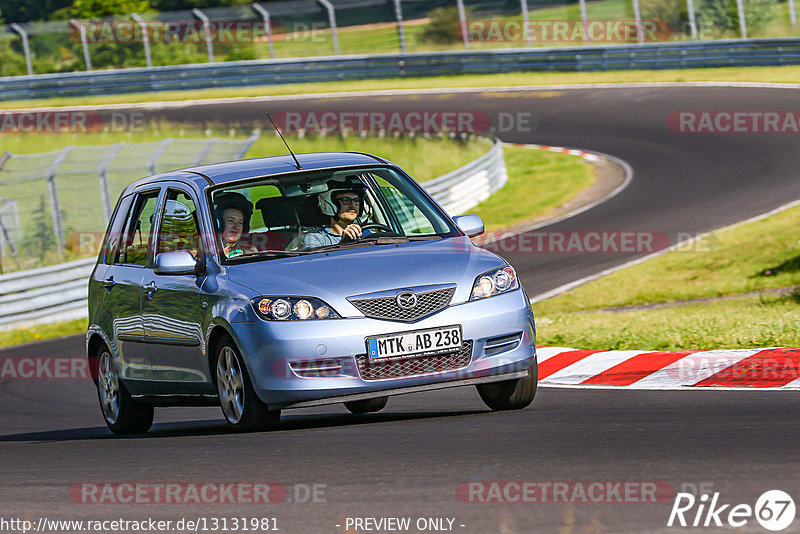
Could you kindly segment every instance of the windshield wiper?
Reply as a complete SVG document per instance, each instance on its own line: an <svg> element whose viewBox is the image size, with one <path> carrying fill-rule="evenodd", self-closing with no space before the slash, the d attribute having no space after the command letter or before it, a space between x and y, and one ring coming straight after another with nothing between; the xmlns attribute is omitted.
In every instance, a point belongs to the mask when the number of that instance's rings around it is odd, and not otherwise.
<svg viewBox="0 0 800 534"><path fill-rule="evenodd" d="M263 251L259 251L255 253L251 253L240 256L240 257L245 258L265 256L281 257L286 256L292 256L303 255L313 253L309 251L298 251L276 250L265 250Z"/></svg>

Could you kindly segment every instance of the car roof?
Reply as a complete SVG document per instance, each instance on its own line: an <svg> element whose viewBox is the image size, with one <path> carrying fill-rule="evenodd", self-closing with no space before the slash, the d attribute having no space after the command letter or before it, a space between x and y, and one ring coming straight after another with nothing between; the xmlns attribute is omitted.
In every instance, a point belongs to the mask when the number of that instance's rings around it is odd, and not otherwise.
<svg viewBox="0 0 800 534"><path fill-rule="evenodd" d="M232 181L298 171L293 158L289 155L282 155L225 162L185 168L180 170L177 177L175 171L150 176L137 181L129 187L134 187L164 180L178 178L180 174L191 173L204 176L214 185L221 184ZM388 164L388 161L373 155L354 152L327 152L325 153L311 153L295 154L303 171L363 165Z"/></svg>

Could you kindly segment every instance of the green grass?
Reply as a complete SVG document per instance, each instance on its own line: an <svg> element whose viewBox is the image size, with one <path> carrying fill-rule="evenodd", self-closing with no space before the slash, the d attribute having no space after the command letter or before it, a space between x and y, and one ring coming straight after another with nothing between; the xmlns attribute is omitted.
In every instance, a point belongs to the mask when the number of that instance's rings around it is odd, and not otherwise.
<svg viewBox="0 0 800 534"><path fill-rule="evenodd" d="M573 155L516 147L505 147L504 152L509 179L505 187L468 212L478 214L484 220L487 231L496 231L511 227L546 213L572 199L580 192L594 183L593 167L582 159Z"/></svg>
<svg viewBox="0 0 800 534"><path fill-rule="evenodd" d="M8 109L82 105L91 106L128 103L195 100L219 98L250 97L406 89L425 89L522 86L603 83L672 82L710 81L725 82L753 82L800 83L800 66L782 66L778 67L722 67L718 68L576 72L536 72L408 78L394 78L375 80L340 81L232 88L214 88L198 90L152 92L26 100L15 100L0 102L0 109ZM558 96L557 92L546 96Z"/></svg>
<svg viewBox="0 0 800 534"><path fill-rule="evenodd" d="M771 288L787 287L800 284L800 244L797 229L800 225L800 205L761 220L711 234L709 238L700 241L697 246L676 250L586 284L564 294L539 303L538 308L545 314L654 303L727 295Z"/></svg>
<svg viewBox="0 0 800 534"><path fill-rule="evenodd" d="M800 205L764 219L712 234L692 250L676 250L617 272L535 305L540 344L595 349L626 349L649 350L742 348L776 346L800 346L800 292L783 297L769 294L736 296L718 300L684 303L665 307L606 311L601 308L661 303L738 294L764 289L790 287L800 284L800 243L797 232L800 221Z"/></svg>
<svg viewBox="0 0 800 534"><path fill-rule="evenodd" d="M620 312L596 311L585 313L555 313L547 310L546 306L533 306L537 316L537 343L550 346L561 346L602 350L699 350L750 348L778 346L800 347L800 294L796 293L790 296L749 296L666 308L633 310Z"/></svg>
<svg viewBox="0 0 800 534"><path fill-rule="evenodd" d="M4 331L0 331L0 347L7 347L47 339L52 339L75 334L85 333L88 325L88 320L84 318L68 321L38 325L33 327Z"/></svg>
<svg viewBox="0 0 800 534"><path fill-rule="evenodd" d="M346 137L333 136L300 138L287 136L294 153L334 151L358 151L372 153L388 159L398 164L420 181L426 181L453 170L484 154L490 146L486 139L477 138L464 142L436 136L407 138L388 136L383 138L371 136L363 137L350 135ZM169 137L177 139L201 139L213 137L224 139L245 139L251 131L247 129L218 126L203 130L191 125L180 125L161 123L153 123L136 132L55 133L37 135L27 134L5 134L0 137L0 153L6 150L15 154L27 154L59 150L69 145L80 146L109 145L120 142L135 143L157 142ZM249 158L286 154L286 148L273 132L265 129L245 156ZM0 185L0 197L15 198L1 191L4 186ZM115 198L119 191L111 191L111 196ZM141 176L131 176L129 182ZM431 157L420 157L421 153Z"/></svg>

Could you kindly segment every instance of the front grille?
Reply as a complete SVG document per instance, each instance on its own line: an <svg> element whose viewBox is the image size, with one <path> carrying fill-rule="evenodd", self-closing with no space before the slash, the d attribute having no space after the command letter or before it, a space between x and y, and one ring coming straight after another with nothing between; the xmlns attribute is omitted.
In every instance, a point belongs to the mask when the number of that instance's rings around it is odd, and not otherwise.
<svg viewBox="0 0 800 534"><path fill-rule="evenodd" d="M417 292L417 304L413 309L404 310L399 307L396 301L396 295L372 298L347 298L361 313L367 317L380 319L411 322L433 314L447 307L451 300L455 291L455 286L423 292Z"/></svg>
<svg viewBox="0 0 800 534"><path fill-rule="evenodd" d="M416 376L451 371L465 367L471 362L472 348L473 344L471 340L466 340L458 352L429 356L405 358L386 361L370 361L366 354L356 355L356 361L359 373L363 380L376 380Z"/></svg>

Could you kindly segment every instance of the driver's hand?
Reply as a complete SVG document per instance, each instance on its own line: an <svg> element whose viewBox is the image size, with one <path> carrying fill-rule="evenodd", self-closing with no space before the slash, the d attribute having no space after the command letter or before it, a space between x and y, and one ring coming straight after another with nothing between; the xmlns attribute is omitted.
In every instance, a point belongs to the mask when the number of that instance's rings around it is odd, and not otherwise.
<svg viewBox="0 0 800 534"><path fill-rule="evenodd" d="M354 240L360 238L362 234L362 231L360 226L354 223L345 227L342 235Z"/></svg>

